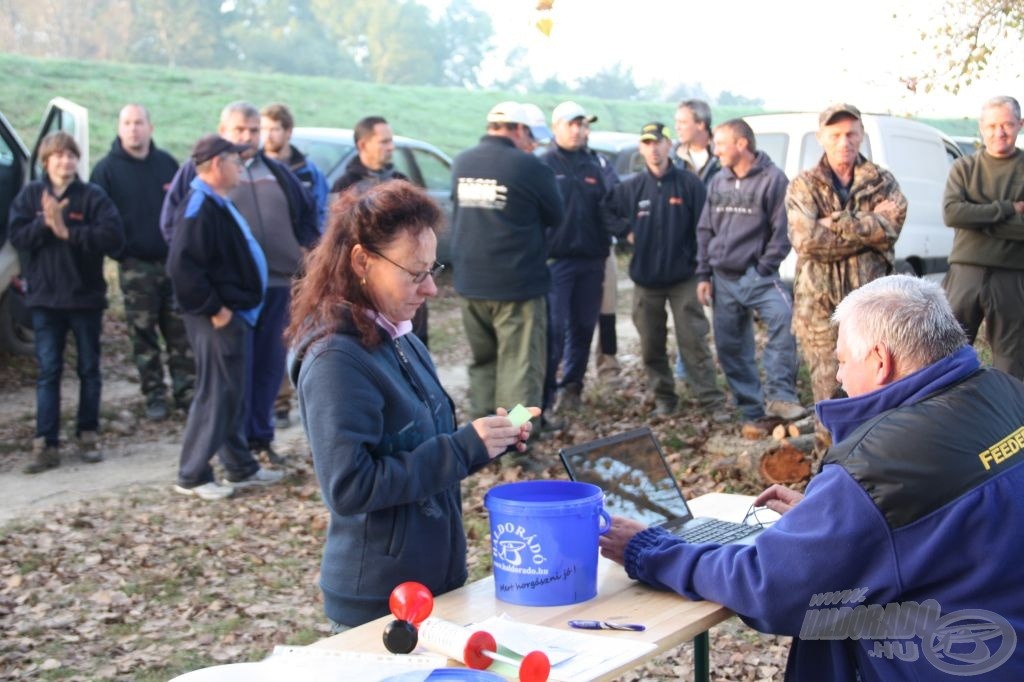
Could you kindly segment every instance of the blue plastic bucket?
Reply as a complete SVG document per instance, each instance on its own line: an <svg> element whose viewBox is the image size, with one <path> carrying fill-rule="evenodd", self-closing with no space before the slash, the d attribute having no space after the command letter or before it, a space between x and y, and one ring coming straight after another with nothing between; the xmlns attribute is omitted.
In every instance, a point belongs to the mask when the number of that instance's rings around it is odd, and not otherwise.
<svg viewBox="0 0 1024 682"><path fill-rule="evenodd" d="M577 482L544 480L512 483L497 486L487 493L484 501L490 517L493 572L497 599L507 602L533 606L548 606L573 604L593 598L597 591L598 536L610 529L610 518L602 506L603 492L597 485Z"/></svg>

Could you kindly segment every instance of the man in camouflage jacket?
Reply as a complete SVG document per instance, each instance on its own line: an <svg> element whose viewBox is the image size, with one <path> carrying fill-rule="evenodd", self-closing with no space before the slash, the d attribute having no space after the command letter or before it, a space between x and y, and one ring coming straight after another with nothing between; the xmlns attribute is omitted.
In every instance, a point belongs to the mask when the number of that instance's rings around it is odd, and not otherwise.
<svg viewBox="0 0 1024 682"><path fill-rule="evenodd" d="M859 150L864 134L860 111L849 104L836 104L826 109L819 117L818 139L825 151L818 165L798 175L790 184L785 198L790 242L798 257L794 287L793 329L810 370L814 402L843 396L836 378L837 365L834 353L837 331L829 322L836 306L847 294L870 281L894 271L894 244L905 220L907 203L893 175L860 155Z"/></svg>

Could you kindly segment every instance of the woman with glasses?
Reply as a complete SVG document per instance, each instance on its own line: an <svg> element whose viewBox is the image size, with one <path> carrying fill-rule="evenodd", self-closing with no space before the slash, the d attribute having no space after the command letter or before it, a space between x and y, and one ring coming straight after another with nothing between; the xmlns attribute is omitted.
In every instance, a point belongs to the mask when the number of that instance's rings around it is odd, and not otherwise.
<svg viewBox="0 0 1024 682"><path fill-rule="evenodd" d="M458 427L453 403L441 385L428 351L410 331L415 311L437 292L436 230L443 218L439 208L423 191L404 181L391 181L357 193L345 193L333 204L326 234L306 259L305 275L294 286L287 340L291 345L290 375L298 391L300 412L330 521L320 574L326 613L336 632L387 614L389 593L400 583L414 579L437 595L461 586L467 578L466 541L461 518L460 481L506 451L524 451L530 425L514 426L503 411Z"/></svg>

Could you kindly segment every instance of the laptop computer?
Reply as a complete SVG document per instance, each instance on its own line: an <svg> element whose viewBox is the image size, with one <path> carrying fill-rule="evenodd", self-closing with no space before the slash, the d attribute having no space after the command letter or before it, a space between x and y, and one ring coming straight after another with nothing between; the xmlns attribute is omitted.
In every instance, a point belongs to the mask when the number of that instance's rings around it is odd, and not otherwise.
<svg viewBox="0 0 1024 682"><path fill-rule="evenodd" d="M763 529L758 526L712 519L694 517L653 433L647 426L628 432L562 449L559 456L570 478L575 481L595 484L604 491L604 507L610 514L631 518L649 525L659 525L690 543L750 543Z"/></svg>

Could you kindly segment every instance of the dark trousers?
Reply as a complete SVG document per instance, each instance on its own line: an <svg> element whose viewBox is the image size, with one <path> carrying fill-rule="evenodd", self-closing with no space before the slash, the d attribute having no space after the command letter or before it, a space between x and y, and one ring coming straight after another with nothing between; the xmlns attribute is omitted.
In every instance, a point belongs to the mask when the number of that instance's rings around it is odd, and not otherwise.
<svg viewBox="0 0 1024 682"><path fill-rule="evenodd" d="M569 258L552 261L548 266L551 274L552 288L548 296L550 316L549 339L549 353L547 369L546 394L552 393L555 388L573 384L582 387L594 331L600 311L605 267L605 258ZM559 366L563 361L561 379L557 380Z"/></svg>
<svg viewBox="0 0 1024 682"><path fill-rule="evenodd" d="M245 435L245 413L246 359L251 329L237 314L223 329L214 329L209 317L184 314L183 319L195 359L196 371L195 392L184 431L178 478L182 487L194 487L214 480L210 459L218 454L230 480L241 480L255 473L260 467L249 450Z"/></svg>
<svg viewBox="0 0 1024 682"><path fill-rule="evenodd" d="M80 382L76 432L97 431L102 382L100 368L100 340L103 309L89 309L73 310L42 308L31 308L35 352L38 365L36 437L44 437L47 445L58 445L61 403L60 388L67 334L70 329L74 337L77 351L77 372Z"/></svg>
<svg viewBox="0 0 1024 682"><path fill-rule="evenodd" d="M984 319L988 340L992 353L992 366L1008 373L1020 380L1024 380L1024 270L1016 270L969 265L955 263L950 266L943 283L952 311L967 333L969 342L973 344Z"/></svg>
<svg viewBox="0 0 1024 682"><path fill-rule="evenodd" d="M248 441L271 442L274 438L274 423L273 416L274 404L280 389L285 370L286 351L282 338L290 303L290 287L267 287L264 302L257 324L249 338L249 347L247 355L247 381L245 395L246 433Z"/></svg>

